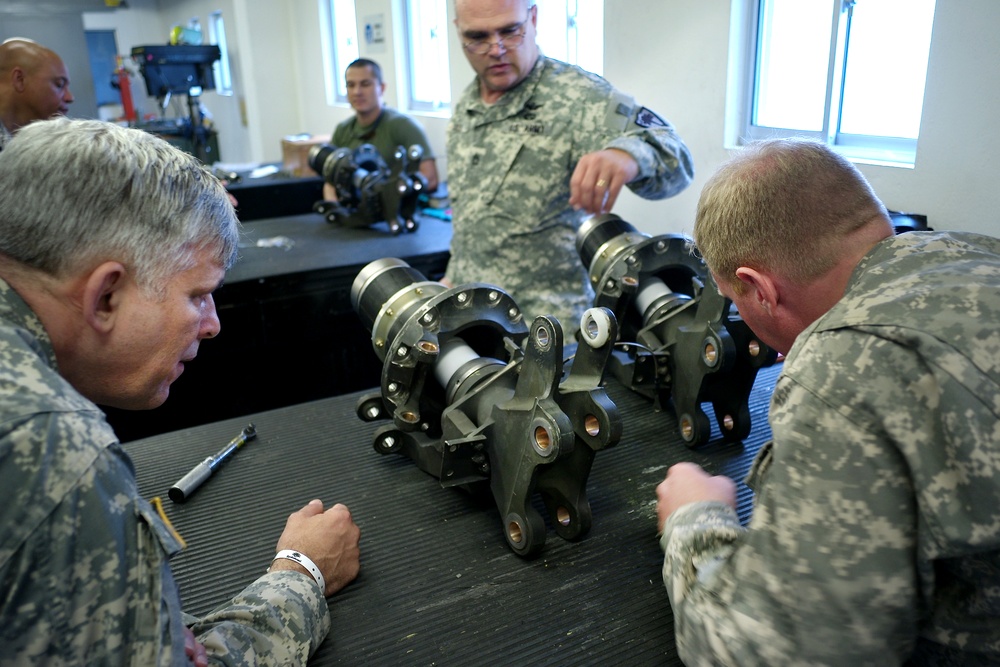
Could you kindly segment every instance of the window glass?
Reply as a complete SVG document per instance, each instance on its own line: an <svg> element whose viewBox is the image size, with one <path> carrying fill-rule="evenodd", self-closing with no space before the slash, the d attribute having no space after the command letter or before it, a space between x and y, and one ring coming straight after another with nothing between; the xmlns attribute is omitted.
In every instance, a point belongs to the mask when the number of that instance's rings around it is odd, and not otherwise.
<svg viewBox="0 0 1000 667"><path fill-rule="evenodd" d="M850 44L846 65L840 132L849 134L876 135L916 139L918 135L931 35L934 0L862 0L855 5L851 19ZM876 103L877 100L889 100L889 103Z"/></svg>
<svg viewBox="0 0 1000 667"><path fill-rule="evenodd" d="M451 98L447 37L448 33L447 0L406 0L406 43L407 49L409 106L411 110L436 111L450 106Z"/></svg>
<svg viewBox="0 0 1000 667"><path fill-rule="evenodd" d="M826 73L830 50L830 34L831 16L829 2L805 2L801 0L764 0L760 17L754 123L763 126L805 130L819 132L823 126L826 91Z"/></svg>
<svg viewBox="0 0 1000 667"><path fill-rule="evenodd" d="M538 44L545 55L577 65L596 74L603 74L604 48L604 0L542 0L537 3L537 24Z"/></svg>
<svg viewBox="0 0 1000 667"><path fill-rule="evenodd" d="M220 59L213 64L213 73L217 94L228 96L233 95L233 87L225 27L221 10L209 14L208 26L210 43L217 45L221 54Z"/></svg>
<svg viewBox="0 0 1000 667"><path fill-rule="evenodd" d="M330 75L335 93L334 102L347 103L346 81L344 75L347 65L359 58L359 49L356 14L355 0L330 0L330 30L332 47L330 57L333 66Z"/></svg>
<svg viewBox="0 0 1000 667"><path fill-rule="evenodd" d="M851 156L913 165L922 106L935 0L749 0L752 57L748 58L747 114L744 138L807 135L827 140Z"/></svg>

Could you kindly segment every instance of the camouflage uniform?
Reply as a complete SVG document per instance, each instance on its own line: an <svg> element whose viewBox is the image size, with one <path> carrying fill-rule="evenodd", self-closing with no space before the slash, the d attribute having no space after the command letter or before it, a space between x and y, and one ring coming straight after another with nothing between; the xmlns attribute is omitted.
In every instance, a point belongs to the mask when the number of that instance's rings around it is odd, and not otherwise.
<svg viewBox="0 0 1000 667"><path fill-rule="evenodd" d="M138 495L132 464L98 407L75 391L57 372L52 344L36 316L7 284L0 280L0 488L4 493L0 511L0 665L189 665L184 650L184 624L198 620L182 614L179 593L167 561L181 546L146 500ZM213 665L302 665L330 629L328 607L315 581L298 572L276 571L259 578L231 602L198 621L192 628L210 652Z"/></svg>
<svg viewBox="0 0 1000 667"><path fill-rule="evenodd" d="M386 162L391 165L393 154L398 146L402 146L406 149L415 144L421 145L424 151L422 159L434 158L434 155L425 132L414 119L393 109L383 108L382 112L373 124L362 127L357 126L357 115L338 124L332 135L331 142L334 146L354 149L364 144L372 144Z"/></svg>
<svg viewBox="0 0 1000 667"><path fill-rule="evenodd" d="M1000 239L961 233L908 233L882 241L858 263L842 300L798 337L777 381L769 413L774 438L758 455L747 481L758 495L749 529L742 529L732 508L714 502L683 505L667 522L660 544L665 550L663 577L673 606L678 649L687 665L871 665L908 664L956 665L999 664L1000 649Z"/></svg>
<svg viewBox="0 0 1000 667"><path fill-rule="evenodd" d="M692 160L686 147L670 125L601 78L576 67L540 55L528 77L490 106L481 101L478 78L467 88L455 105L447 134L448 184L453 213L452 257L445 276L456 285L479 281L499 286L512 295L527 318L550 314L557 316L568 331L577 329L582 311L592 304L594 294L575 247L576 230L587 215L569 207L570 177L583 154L614 147L630 154L639 165L639 177L628 187L646 199L662 199L682 191L693 178Z"/></svg>

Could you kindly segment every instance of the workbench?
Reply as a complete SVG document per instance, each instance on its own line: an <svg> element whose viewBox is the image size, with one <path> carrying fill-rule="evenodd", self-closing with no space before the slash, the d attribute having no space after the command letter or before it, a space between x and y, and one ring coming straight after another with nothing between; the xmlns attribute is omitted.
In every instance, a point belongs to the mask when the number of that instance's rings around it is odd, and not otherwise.
<svg viewBox="0 0 1000 667"><path fill-rule="evenodd" d="M139 413L107 408L108 419L123 442L200 424L350 392L379 384L381 365L371 351L371 336L350 304L350 288L356 276L369 262L386 257L401 258L430 279L440 279L448 263L451 223L421 217L417 231L393 236L384 223L368 228L348 228L328 223L317 212L244 223L237 263L226 273L225 283L213 294L222 330L219 336L201 342L198 355L172 387L167 402L155 410Z"/></svg>
<svg viewBox="0 0 1000 667"><path fill-rule="evenodd" d="M743 443L723 443L716 432L709 444L695 451L682 444L672 413L654 411L652 403L609 379L607 390L622 415L624 427L620 444L597 452L587 486L593 515L592 530L578 542L564 542L550 528L544 550L534 560L523 560L507 548L496 507L459 489L445 489L407 457L377 454L371 445L375 428L386 422L365 423L354 415L358 392L187 429L129 443L126 448L135 461L140 489L146 497L162 496L168 516L189 546L172 561L187 612L201 615L236 594L266 569L287 516L314 498L347 504L361 530L361 575L329 601L334 628L309 665L428 665L469 667L479 665L678 665L669 602L661 577L662 554L656 533L655 489L671 464L688 459L738 481L739 518L747 522L753 497L742 481L759 447L771 436L765 415L780 365L760 371L749 403L753 428ZM224 464L184 505L166 501L167 489L192 467L233 438L251 420L259 435Z"/></svg>

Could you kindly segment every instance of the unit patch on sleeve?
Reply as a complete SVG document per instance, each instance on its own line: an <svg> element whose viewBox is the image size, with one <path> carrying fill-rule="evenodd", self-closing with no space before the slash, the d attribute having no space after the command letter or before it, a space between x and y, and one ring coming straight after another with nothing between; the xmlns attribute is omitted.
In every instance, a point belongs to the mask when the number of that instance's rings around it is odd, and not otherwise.
<svg viewBox="0 0 1000 667"><path fill-rule="evenodd" d="M668 123L653 111L645 107L640 107L637 112L635 120L635 124L641 127L647 128L650 127L670 127L669 123Z"/></svg>

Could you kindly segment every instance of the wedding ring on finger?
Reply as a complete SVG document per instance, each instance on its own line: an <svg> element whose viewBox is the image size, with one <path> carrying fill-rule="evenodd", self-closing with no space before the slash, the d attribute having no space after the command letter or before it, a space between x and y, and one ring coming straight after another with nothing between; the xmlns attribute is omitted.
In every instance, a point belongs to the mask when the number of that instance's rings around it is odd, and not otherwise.
<svg viewBox="0 0 1000 667"><path fill-rule="evenodd" d="M603 179L598 179L595 184L597 188L605 188L607 185L607 181Z"/></svg>

